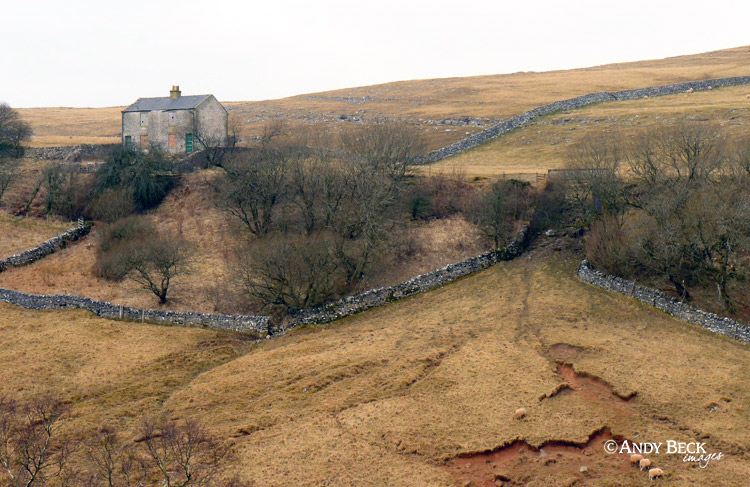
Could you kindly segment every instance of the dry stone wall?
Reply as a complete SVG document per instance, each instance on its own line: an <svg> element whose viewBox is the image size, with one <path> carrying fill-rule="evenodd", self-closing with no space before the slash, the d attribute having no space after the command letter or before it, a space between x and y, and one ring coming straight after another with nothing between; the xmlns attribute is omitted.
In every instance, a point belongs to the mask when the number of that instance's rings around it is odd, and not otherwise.
<svg viewBox="0 0 750 487"><path fill-rule="evenodd" d="M501 261L510 260L522 254L528 246L530 238L528 227L520 231L515 241L500 251L491 251L432 271L415 277L394 286L372 289L337 301L323 306L301 310L293 316L292 325L326 323L401 299L430 290L470 274L487 268Z"/></svg>
<svg viewBox="0 0 750 487"><path fill-rule="evenodd" d="M36 295L0 288L0 300L23 308L35 310L58 309L83 309L102 317L116 319L199 326L211 328L253 333L262 336L267 336L269 329L269 317L263 316L229 315L180 312L134 308L72 295Z"/></svg>
<svg viewBox="0 0 750 487"><path fill-rule="evenodd" d="M497 123L489 128L457 142L432 152L421 158L418 162L422 164L430 163L446 158L484 143L493 138L521 127L538 117L562 110L570 110L599 102L632 100L647 97L655 97L687 92L691 90L696 91L714 88L750 84L750 76L735 77L685 82L660 86L614 92L602 92L589 94L566 100L554 102L531 110L525 113Z"/></svg>
<svg viewBox="0 0 750 487"><path fill-rule="evenodd" d="M43 160L50 160L79 161L94 158L101 159L105 158L114 148L119 147L119 144L83 144L85 145L53 147L33 147L25 149L25 157Z"/></svg>
<svg viewBox="0 0 750 487"><path fill-rule="evenodd" d="M38 295L0 288L0 300L21 307L34 310L57 309L83 309L105 318L199 326L250 333L261 337L270 336L281 331L273 328L269 316L259 315L231 315L165 311L160 310L133 308L73 295ZM525 250L529 241L528 229L524 228L513 243L501 250L488 252L444 267L413 278L394 286L369 290L324 306L301 310L294 314L286 329L301 325L327 323L356 313L435 288L469 274L489 267L500 261L513 259ZM47 255L62 247L50 242L71 241L69 237L62 236L90 230L90 225L79 222L79 226L27 252L34 259L23 259L24 264L13 260L20 265L26 265Z"/></svg>
<svg viewBox="0 0 750 487"><path fill-rule="evenodd" d="M89 233L91 228L91 224L79 219L78 225L64 232L33 248L7 258L0 260L0 272L12 267L18 267L28 265L49 255L67 246L68 244L81 238Z"/></svg>
<svg viewBox="0 0 750 487"><path fill-rule="evenodd" d="M640 285L617 276L609 275L594 269L585 258L578 269L578 276L580 280L598 287L630 296L644 303L657 308L673 316L688 322L699 325L708 330L725 335L745 343L750 343L750 327L729 318L695 308L654 289Z"/></svg>
<svg viewBox="0 0 750 487"><path fill-rule="evenodd" d="M72 295L38 295L0 288L0 300L23 308L36 310L51 309L84 309L102 317L128 320L201 326L213 328L254 333L264 336L269 332L269 316L231 315L165 311L159 310L130 308L110 303ZM92 224L79 220L77 226L33 248L0 261L0 272L12 267L17 267L31 264L65 247L70 243L81 238L90 232Z"/></svg>

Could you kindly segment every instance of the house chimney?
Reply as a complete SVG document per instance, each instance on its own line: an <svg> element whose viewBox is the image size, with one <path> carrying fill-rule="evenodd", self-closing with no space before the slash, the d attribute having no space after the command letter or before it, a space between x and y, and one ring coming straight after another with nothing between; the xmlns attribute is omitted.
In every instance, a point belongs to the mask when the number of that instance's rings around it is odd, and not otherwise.
<svg viewBox="0 0 750 487"><path fill-rule="evenodd" d="M173 99L177 99L181 96L181 92L178 85L173 85L171 90L170 91L170 98Z"/></svg>

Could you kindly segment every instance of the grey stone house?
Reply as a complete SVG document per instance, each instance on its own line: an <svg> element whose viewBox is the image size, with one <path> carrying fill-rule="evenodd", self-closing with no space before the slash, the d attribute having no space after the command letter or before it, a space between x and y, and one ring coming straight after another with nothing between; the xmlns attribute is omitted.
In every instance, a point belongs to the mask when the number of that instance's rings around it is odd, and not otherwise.
<svg viewBox="0 0 750 487"><path fill-rule="evenodd" d="M188 154L201 149L206 145L213 146L225 146L227 142L228 124L228 112L213 95L204 95L182 96L178 86L173 86L169 97L141 98L122 111L122 143L127 146L138 146L146 150L152 145L157 145L170 154Z"/></svg>

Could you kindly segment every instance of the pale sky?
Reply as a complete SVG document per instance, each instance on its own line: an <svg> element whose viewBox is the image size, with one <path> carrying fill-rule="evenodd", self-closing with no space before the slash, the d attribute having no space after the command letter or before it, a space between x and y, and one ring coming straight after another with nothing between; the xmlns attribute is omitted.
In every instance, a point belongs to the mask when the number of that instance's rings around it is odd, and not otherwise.
<svg viewBox="0 0 750 487"><path fill-rule="evenodd" d="M179 84L184 95L213 93L220 101L257 100L400 80L562 69L673 56L750 45L750 2L737 0L669 1L649 0L594 1L490 0L463 1L384 0L367 2L330 0L201 1L193 0L135 0L116 2L105 0L0 0L0 99L14 107L53 106L126 106L139 97L167 96L170 85Z"/></svg>

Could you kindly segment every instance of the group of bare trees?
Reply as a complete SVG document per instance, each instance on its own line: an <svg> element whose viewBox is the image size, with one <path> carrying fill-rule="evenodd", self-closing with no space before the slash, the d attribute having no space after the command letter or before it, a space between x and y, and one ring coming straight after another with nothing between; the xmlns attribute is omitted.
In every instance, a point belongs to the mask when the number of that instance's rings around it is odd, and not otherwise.
<svg viewBox="0 0 750 487"><path fill-rule="evenodd" d="M583 207L593 222L587 244L587 255L593 263L611 272L630 277L653 276L667 279L681 298L690 300L690 286L713 286L728 312L734 311L735 303L730 291L730 283L746 280L747 259L750 245L750 139L728 137L717 125L695 123L679 125L629 137L591 138L582 142L571 155L571 177L569 183L572 195Z"/></svg>
<svg viewBox="0 0 750 487"><path fill-rule="evenodd" d="M238 275L249 298L265 307L288 309L318 304L359 283L367 273L374 256L388 239L388 232L393 220L394 205L403 186L406 170L422 149L418 133L408 126L392 123L384 123L334 135L323 132L301 130L282 139L282 131L270 132L256 149L238 153L222 162L223 175L218 185L220 205L241 224L254 239L253 244L239 253Z"/></svg>
<svg viewBox="0 0 750 487"><path fill-rule="evenodd" d="M7 397L0 397L0 486L19 487L69 486L74 487L135 487L158 485L179 487L198 486L223 486L240 487L246 485L236 476L227 473L228 449L195 420L173 420L165 416L143 419L138 427L136 438L127 438L110 426L103 426L93 431L77 432L63 429L66 411L62 404L48 397L42 397L23 404Z"/></svg>

